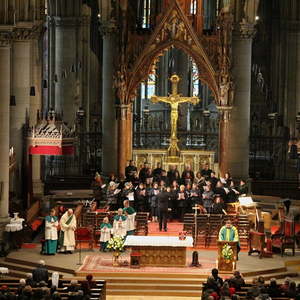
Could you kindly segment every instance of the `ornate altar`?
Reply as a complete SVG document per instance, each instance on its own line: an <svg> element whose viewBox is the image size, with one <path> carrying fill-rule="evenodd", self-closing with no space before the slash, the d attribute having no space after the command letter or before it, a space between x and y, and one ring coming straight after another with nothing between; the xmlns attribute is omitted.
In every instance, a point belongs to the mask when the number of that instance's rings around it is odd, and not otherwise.
<svg viewBox="0 0 300 300"><path fill-rule="evenodd" d="M180 153L179 162L173 163L168 160L168 149L134 149L133 152L133 159L136 163L137 167L140 167L144 162L148 162L152 167L156 166L158 162L160 162L164 170L169 170L169 166L173 165L177 166L178 171L181 172L184 170L185 165L190 165L192 170L197 171L200 169L207 163L209 164L209 167L217 172L218 170L218 164L214 164L215 158L215 152L211 151L193 150L181 150Z"/></svg>
<svg viewBox="0 0 300 300"><path fill-rule="evenodd" d="M140 266L149 266L178 267L182 267L186 266L186 247L193 247L193 238L188 236L185 240L181 240L177 237L163 236L127 236L125 242L125 246L131 247L132 251L135 255L138 253Z"/></svg>

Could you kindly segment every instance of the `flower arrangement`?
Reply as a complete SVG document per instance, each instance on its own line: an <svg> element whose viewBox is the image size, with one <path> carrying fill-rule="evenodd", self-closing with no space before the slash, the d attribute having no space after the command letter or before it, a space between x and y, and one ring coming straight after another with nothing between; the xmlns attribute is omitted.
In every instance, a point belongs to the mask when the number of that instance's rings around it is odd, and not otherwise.
<svg viewBox="0 0 300 300"><path fill-rule="evenodd" d="M233 251L232 247L228 244L225 244L222 249L222 253L221 251L222 257L226 260L224 261L230 262L233 258Z"/></svg>
<svg viewBox="0 0 300 300"><path fill-rule="evenodd" d="M120 236L116 236L112 238L108 241L107 248L117 252L122 252L124 249L124 239Z"/></svg>

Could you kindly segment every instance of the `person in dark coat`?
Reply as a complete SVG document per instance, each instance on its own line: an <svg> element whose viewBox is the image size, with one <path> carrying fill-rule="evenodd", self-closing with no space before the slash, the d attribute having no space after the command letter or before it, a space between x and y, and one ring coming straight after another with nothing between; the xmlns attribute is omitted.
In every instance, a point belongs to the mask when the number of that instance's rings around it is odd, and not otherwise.
<svg viewBox="0 0 300 300"><path fill-rule="evenodd" d="M163 226L165 232L166 230L167 232L167 223L168 211L169 201L171 196L170 192L170 188L163 188L159 194L157 196L158 213L159 217L159 230L161 231Z"/></svg>
<svg viewBox="0 0 300 300"><path fill-rule="evenodd" d="M132 182L134 178L134 173L137 172L137 168L134 164L134 162L135 161L131 160L130 159L129 164L125 169L125 173L126 181Z"/></svg>
<svg viewBox="0 0 300 300"><path fill-rule="evenodd" d="M33 270L32 273L32 278L34 282L38 283L42 281L46 282L47 283L49 278L49 274L47 269L45 265L45 261L40 259L38 267Z"/></svg>
<svg viewBox="0 0 300 300"><path fill-rule="evenodd" d="M140 182L145 183L146 183L147 174L149 167L147 162L145 162L143 168L141 168L139 172L139 176Z"/></svg>

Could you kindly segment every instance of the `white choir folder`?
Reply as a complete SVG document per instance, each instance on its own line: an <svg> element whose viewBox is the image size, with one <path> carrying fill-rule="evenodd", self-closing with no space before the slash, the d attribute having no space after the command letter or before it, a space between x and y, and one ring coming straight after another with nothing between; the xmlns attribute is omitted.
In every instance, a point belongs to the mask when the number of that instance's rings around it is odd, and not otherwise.
<svg viewBox="0 0 300 300"><path fill-rule="evenodd" d="M242 196L238 198L239 202L241 206L252 206L254 205L254 201L253 201L252 197L247 196L243 197Z"/></svg>

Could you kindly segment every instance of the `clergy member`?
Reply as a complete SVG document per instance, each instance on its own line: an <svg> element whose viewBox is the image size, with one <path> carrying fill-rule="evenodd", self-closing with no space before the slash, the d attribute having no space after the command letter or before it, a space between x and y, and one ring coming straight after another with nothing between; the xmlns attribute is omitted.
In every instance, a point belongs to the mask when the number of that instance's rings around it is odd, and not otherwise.
<svg viewBox="0 0 300 300"><path fill-rule="evenodd" d="M57 251L57 244L58 236L57 232L58 224L58 218L59 217L55 216L56 212L55 209L51 209L50 214L49 216L46 216L45 221L45 240L44 249L43 253L47 255L54 255Z"/></svg>
<svg viewBox="0 0 300 300"><path fill-rule="evenodd" d="M100 226L100 251L106 251L107 242L110 240L112 232L113 232L112 226L109 222L108 216L103 219L103 223Z"/></svg>
<svg viewBox="0 0 300 300"><path fill-rule="evenodd" d="M76 218L74 214L72 209L68 209L63 215L60 220L60 225L61 229L60 236L60 251L66 253L72 254L72 250L73 252L75 248L75 238L76 222Z"/></svg>
<svg viewBox="0 0 300 300"><path fill-rule="evenodd" d="M113 234L114 236L118 236L125 237L127 232L127 217L123 215L123 209L121 208L119 208L117 214L114 218L113 227Z"/></svg>
<svg viewBox="0 0 300 300"><path fill-rule="evenodd" d="M237 242L237 252L238 254L240 250L239 239L238 231L236 227L232 225L232 224L231 220L227 220L224 226L222 227L221 228L219 232L219 239L220 241Z"/></svg>
<svg viewBox="0 0 300 300"><path fill-rule="evenodd" d="M134 235L135 227L135 220L136 212L133 207L130 207L129 202L130 204L129 200L125 200L123 203L124 207L123 209L123 213L127 216L127 235Z"/></svg>

